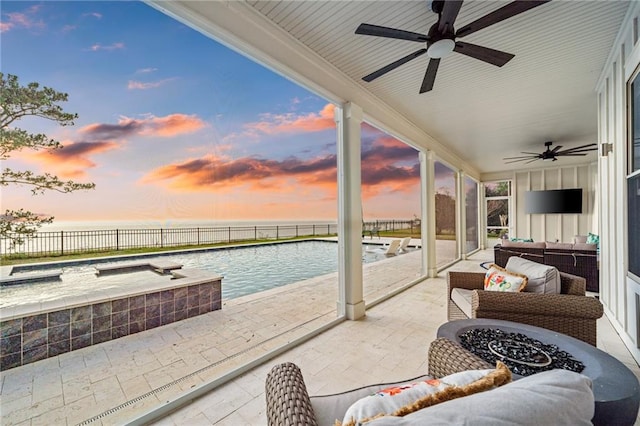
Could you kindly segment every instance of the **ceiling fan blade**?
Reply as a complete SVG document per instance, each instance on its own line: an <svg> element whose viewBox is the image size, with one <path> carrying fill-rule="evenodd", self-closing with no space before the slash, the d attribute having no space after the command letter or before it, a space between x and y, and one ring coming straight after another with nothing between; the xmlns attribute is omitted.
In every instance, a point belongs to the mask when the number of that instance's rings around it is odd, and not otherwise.
<svg viewBox="0 0 640 426"><path fill-rule="evenodd" d="M533 163L531 162L536 161L539 159L537 158L535 159L534 159L525 163L526 164Z"/></svg>
<svg viewBox="0 0 640 426"><path fill-rule="evenodd" d="M589 144L572 148L566 149L568 150L561 151L557 154L564 153L578 151L584 151L582 150L588 151L592 151L597 150L597 144L595 143L591 143L593 144Z"/></svg>
<svg viewBox="0 0 640 426"><path fill-rule="evenodd" d="M487 27L534 8L546 3L551 0L543 0L541 1L515 1L504 6L458 29L456 33L456 37L463 37Z"/></svg>
<svg viewBox="0 0 640 426"><path fill-rule="evenodd" d="M554 147L551 151L553 153L557 153L562 147L563 146L558 146Z"/></svg>
<svg viewBox="0 0 640 426"><path fill-rule="evenodd" d="M485 47L463 42L455 42L455 46L454 51L479 60L501 67L512 59L515 55Z"/></svg>
<svg viewBox="0 0 640 426"><path fill-rule="evenodd" d="M357 34L398 39L420 42L427 42L429 36L399 29L361 23L355 32Z"/></svg>
<svg viewBox="0 0 640 426"><path fill-rule="evenodd" d="M527 152L522 152L520 153L534 155L536 156L541 155L539 153Z"/></svg>
<svg viewBox="0 0 640 426"><path fill-rule="evenodd" d="M502 159L504 160L521 159L529 159L535 157L536 157L537 159L538 155L529 155L525 156L521 156L511 157L506 157Z"/></svg>
<svg viewBox="0 0 640 426"><path fill-rule="evenodd" d="M454 24L456 18L459 12L462 5L463 1L444 1L444 6L439 18L438 25L439 32L446 33L448 29L449 31L453 32Z"/></svg>
<svg viewBox="0 0 640 426"><path fill-rule="evenodd" d="M566 151L560 152L555 155L559 156L563 156L575 154L580 153L585 153L596 151L595 149L583 149L585 150L570 151Z"/></svg>
<svg viewBox="0 0 640 426"><path fill-rule="evenodd" d="M437 59L431 58L428 65L421 87L419 93L421 94L432 90L435 80L440 60L441 59Z"/></svg>
<svg viewBox="0 0 640 426"><path fill-rule="evenodd" d="M389 72L411 60L427 52L427 49L420 49L394 62L389 64L382 68L362 78L365 81L370 82L379 77Z"/></svg>
<svg viewBox="0 0 640 426"><path fill-rule="evenodd" d="M577 152L579 153L558 154L556 155L560 156L585 156L589 154L585 153Z"/></svg>

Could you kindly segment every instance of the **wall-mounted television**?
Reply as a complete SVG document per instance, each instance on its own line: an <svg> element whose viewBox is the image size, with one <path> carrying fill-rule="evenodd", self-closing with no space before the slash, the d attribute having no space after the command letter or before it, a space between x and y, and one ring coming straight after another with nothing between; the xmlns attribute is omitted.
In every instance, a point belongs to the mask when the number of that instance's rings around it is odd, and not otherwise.
<svg viewBox="0 0 640 426"><path fill-rule="evenodd" d="M573 188L571 189L550 190L538 191L529 191L525 192L525 214L578 214L582 213L582 188Z"/></svg>

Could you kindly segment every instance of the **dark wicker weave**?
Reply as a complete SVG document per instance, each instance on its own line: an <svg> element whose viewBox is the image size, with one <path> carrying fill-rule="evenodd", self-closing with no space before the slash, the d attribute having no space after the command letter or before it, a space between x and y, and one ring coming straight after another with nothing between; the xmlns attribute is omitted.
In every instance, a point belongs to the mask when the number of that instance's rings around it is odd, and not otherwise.
<svg viewBox="0 0 640 426"><path fill-rule="evenodd" d="M585 278L560 272L562 286L560 294L552 294L493 292L483 290L485 273L463 272L452 272L448 272L448 320L467 319L467 317L451 299L451 292L453 288L462 288L474 290L472 298L472 308L473 318L487 318L511 321L545 328L577 338L594 346L596 345L596 322L603 314L602 304L595 298L585 296Z"/></svg>
<svg viewBox="0 0 640 426"><path fill-rule="evenodd" d="M295 364L289 362L274 366L267 376L265 385L266 405L266 412L269 425L289 426L300 425L307 425L312 426L317 424L315 416L301 371Z"/></svg>
<svg viewBox="0 0 640 426"><path fill-rule="evenodd" d="M428 362L428 374L438 378L466 370L490 369L495 367L462 347L461 345L444 338L439 338L432 342L429 349Z"/></svg>
<svg viewBox="0 0 640 426"><path fill-rule="evenodd" d="M318 425L300 369L294 364L289 362L274 366L266 379L266 409L268 426ZM434 377L442 377L462 371L473 369L490 369L495 367L466 350L458 344L443 338L439 338L431 343L428 354L429 374Z"/></svg>
<svg viewBox="0 0 640 426"><path fill-rule="evenodd" d="M494 262L501 267L505 267L510 257L515 256L521 257L535 262L556 267L559 271L585 278L586 282L586 290L594 292L599 292L599 282L598 261L597 252L594 250L579 250L549 249L518 247L503 247L499 244L494 247Z"/></svg>

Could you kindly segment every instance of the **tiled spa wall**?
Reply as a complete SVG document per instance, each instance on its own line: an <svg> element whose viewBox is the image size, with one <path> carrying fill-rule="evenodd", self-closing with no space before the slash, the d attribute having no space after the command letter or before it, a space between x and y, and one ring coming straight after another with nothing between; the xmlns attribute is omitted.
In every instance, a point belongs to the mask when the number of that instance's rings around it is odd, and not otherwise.
<svg viewBox="0 0 640 426"><path fill-rule="evenodd" d="M8 320L0 323L1 337L0 341L1 357L0 370L5 370L92 345L108 341L209 312L221 309L221 279L205 283L181 287L103 302Z"/></svg>

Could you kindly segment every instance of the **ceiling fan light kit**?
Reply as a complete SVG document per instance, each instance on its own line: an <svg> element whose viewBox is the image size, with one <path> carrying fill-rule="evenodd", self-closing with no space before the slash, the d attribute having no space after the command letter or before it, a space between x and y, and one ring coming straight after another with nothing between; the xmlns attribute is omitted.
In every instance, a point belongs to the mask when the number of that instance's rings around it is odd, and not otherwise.
<svg viewBox="0 0 640 426"><path fill-rule="evenodd" d="M398 29L363 23L355 30L356 34L397 39L425 43L425 47L397 60L374 72L362 78L365 82L370 82L425 53L430 59L419 93L424 93L432 90L435 81L440 59L444 58L455 52L501 67L512 59L515 55L485 47L455 40L546 3L551 0L529 1L514 1L464 26L457 31L454 27L454 23L462 5L462 0L435 0L428 2L433 12L438 14L438 20L429 30L427 35Z"/></svg>

